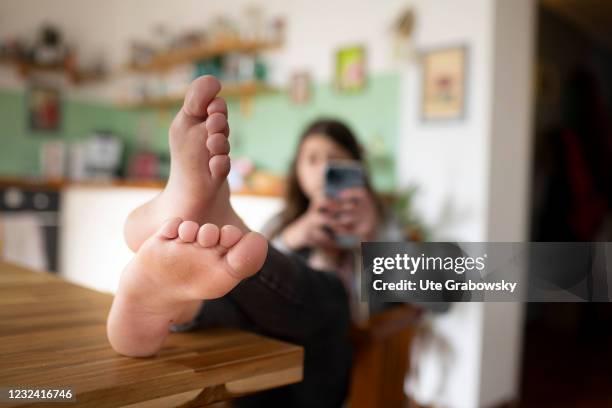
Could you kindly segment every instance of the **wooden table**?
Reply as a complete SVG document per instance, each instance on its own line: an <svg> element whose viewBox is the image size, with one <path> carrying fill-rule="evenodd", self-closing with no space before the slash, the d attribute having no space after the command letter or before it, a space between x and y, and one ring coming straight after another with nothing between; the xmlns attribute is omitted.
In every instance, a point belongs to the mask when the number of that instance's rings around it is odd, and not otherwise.
<svg viewBox="0 0 612 408"><path fill-rule="evenodd" d="M155 358L128 358L115 353L107 342L105 324L113 296L71 284L50 273L37 273L13 265L0 262L0 387L71 387L76 395L77 403L45 403L54 407L66 406L195 407L301 381L303 369L303 348L249 333L233 330L211 330L171 334L165 346Z"/></svg>

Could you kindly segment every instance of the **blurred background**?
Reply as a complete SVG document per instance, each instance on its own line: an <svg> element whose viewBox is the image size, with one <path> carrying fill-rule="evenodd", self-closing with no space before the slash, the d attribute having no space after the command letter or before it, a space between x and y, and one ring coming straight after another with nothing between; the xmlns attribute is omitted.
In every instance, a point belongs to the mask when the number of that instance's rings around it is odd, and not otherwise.
<svg viewBox="0 0 612 408"><path fill-rule="evenodd" d="M233 167L230 176L233 205L255 231L282 207L283 180L304 126L318 117L340 118L355 131L366 153L375 188L395 203L394 209L411 239L441 241L610 241L612 233L612 135L610 127L612 88L612 3L593 0L442 0L324 1L184 0L162 1L1 0L0 11L0 255L7 260L58 273L71 281L111 293L130 254L122 240L122 224L129 211L161 190L169 170L167 130L189 82L198 75L213 74L222 80L229 107ZM426 316L427 335L420 338L404 388L414 406L467 407L519 406L534 407L612 407L612 310L608 304L555 304L465 303L453 305L448 312Z"/></svg>

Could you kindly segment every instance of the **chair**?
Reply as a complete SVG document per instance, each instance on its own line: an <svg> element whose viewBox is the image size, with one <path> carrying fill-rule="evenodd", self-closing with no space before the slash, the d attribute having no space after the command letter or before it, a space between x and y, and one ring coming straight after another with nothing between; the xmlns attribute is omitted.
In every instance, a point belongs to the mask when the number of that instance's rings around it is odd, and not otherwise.
<svg viewBox="0 0 612 408"><path fill-rule="evenodd" d="M351 333L352 341L355 347L355 351L351 382L348 401L348 408L370 408L374 407L397 408L407 407L408 402L404 392L404 380L409 368L409 353L412 340L417 330L422 310L415 306L402 304L386 310L371 317L363 323L353 326Z"/></svg>

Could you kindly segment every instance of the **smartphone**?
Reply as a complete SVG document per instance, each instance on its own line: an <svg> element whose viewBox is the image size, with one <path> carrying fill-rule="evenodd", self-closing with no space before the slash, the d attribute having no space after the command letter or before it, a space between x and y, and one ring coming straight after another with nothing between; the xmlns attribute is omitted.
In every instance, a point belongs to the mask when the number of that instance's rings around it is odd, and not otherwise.
<svg viewBox="0 0 612 408"><path fill-rule="evenodd" d="M351 188L364 187L365 185L365 174L363 166L361 164L347 161L348 162L332 162L327 165L325 172L325 195L331 198L338 198L340 194L343 190Z"/></svg>
<svg viewBox="0 0 612 408"><path fill-rule="evenodd" d="M351 188L365 187L365 171L360 163L348 162L332 162L328 164L325 170L325 180L324 187L326 196L332 198L338 198L343 190ZM343 234L343 235L334 234L330 228L328 231L334 238L339 246L343 248L352 248L359 245L359 240L357 236Z"/></svg>

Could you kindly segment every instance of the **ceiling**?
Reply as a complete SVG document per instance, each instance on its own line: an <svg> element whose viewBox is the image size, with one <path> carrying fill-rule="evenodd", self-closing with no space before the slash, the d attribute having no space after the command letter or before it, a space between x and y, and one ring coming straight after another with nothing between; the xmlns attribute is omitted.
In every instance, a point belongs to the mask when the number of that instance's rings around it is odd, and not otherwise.
<svg viewBox="0 0 612 408"><path fill-rule="evenodd" d="M547 8L571 22L596 40L601 42L612 49L612 1L608 0L540 0L543 6Z"/></svg>

